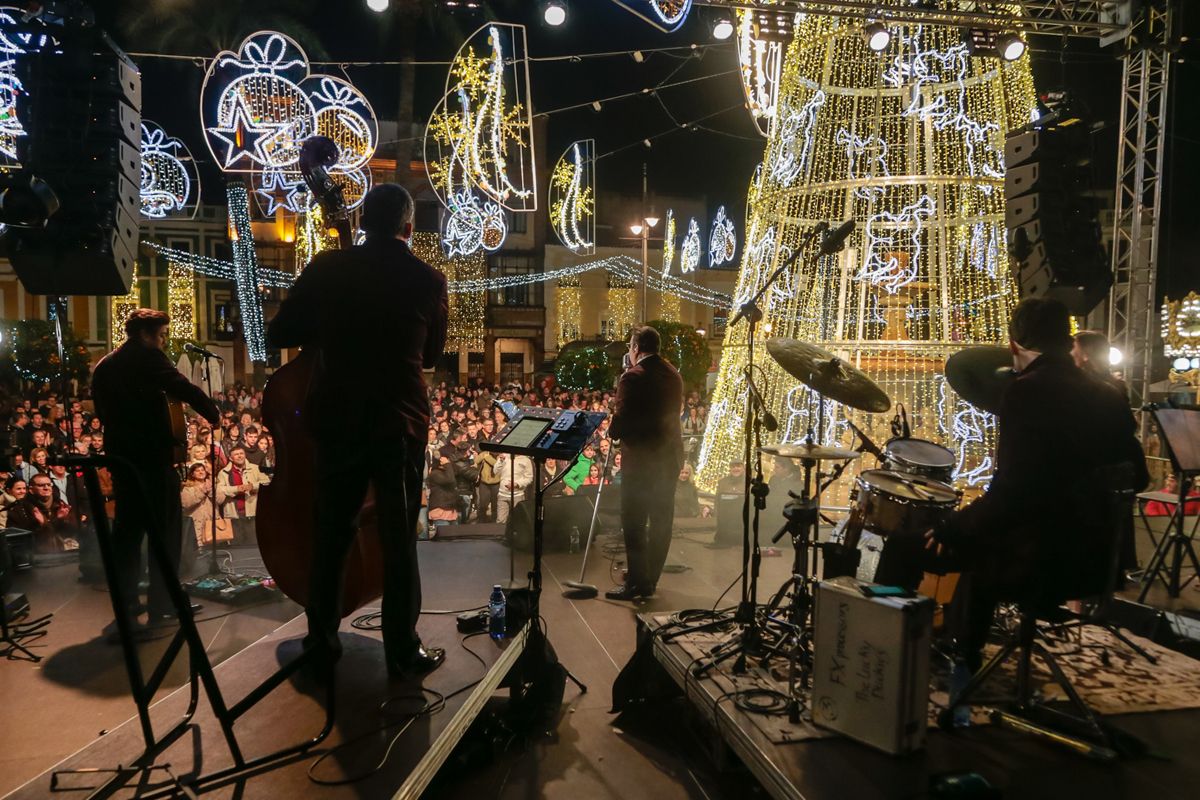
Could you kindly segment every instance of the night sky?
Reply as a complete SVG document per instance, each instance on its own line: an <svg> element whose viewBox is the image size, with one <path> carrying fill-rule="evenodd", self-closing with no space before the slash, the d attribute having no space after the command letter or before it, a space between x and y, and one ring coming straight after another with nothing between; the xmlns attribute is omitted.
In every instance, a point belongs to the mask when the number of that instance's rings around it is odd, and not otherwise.
<svg viewBox="0 0 1200 800"><path fill-rule="evenodd" d="M599 113L588 107L550 114L545 146L549 163L574 139L594 137L599 154L633 145L598 162L598 191L640 194L642 164L647 163L651 194L705 196L711 210L724 203L735 220L743 218L746 186L765 145L744 107L733 44L728 42L691 51L648 55L640 65L629 55L571 61L534 62L530 70L535 114L653 87L659 84L713 76L686 85L605 103ZM367 10L364 0L244 0L128 0L94 3L100 19L118 43L131 52L164 51L212 57L216 50L202 44L205 40L231 47L253 30L272 26L296 37L314 60L353 61L398 59L400 42L399 20ZM1196 225L1200 176L1200 57L1194 43L1200 32L1200 9L1184 9L1183 33L1193 35L1180 51L1172 73L1173 116L1168 142L1159 287L1175 296L1200 287L1200 225ZM664 34L607 0L574 0L567 24L557 30L543 25L536 0L489 0L486 11L492 18L527 24L531 57L712 44L705 8L697 8L680 32ZM1110 189L1114 179L1121 71L1119 58L1088 41L1032 40L1035 82L1040 92L1066 88L1076 100L1075 110L1089 122L1103 124L1095 135L1097 188ZM197 109L202 70L191 63L139 58L143 73L143 114L187 142L198 160L208 161L208 152L200 136ZM416 23L416 57L445 61L487 16L443 12L440 2L426 1L434 10ZM401 69L395 66L350 66L345 72L366 94L381 119L395 118ZM424 121L443 91L447 67L435 64L416 68L416 119ZM220 200L216 169L209 162L201 167L208 186ZM186 22L186 33L171 33L171 20ZM143 31L135 37L129 31L141 22ZM652 137L652 149L635 144Z"/></svg>

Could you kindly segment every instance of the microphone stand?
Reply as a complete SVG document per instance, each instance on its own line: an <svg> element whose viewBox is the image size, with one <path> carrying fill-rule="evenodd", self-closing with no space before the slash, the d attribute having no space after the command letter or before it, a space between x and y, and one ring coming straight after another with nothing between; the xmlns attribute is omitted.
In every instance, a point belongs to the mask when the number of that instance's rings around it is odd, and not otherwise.
<svg viewBox="0 0 1200 800"><path fill-rule="evenodd" d="M217 496L216 485L218 468L216 438L214 429L210 434L210 459L211 463L210 478L210 501L212 508L211 520L209 525L211 538L209 567L207 575L213 576L222 574L218 564L219 554L217 542L217 530L219 507ZM205 353L195 353L203 358L204 372L204 378L209 398L212 398L211 371L210 366L211 360L218 357Z"/></svg>

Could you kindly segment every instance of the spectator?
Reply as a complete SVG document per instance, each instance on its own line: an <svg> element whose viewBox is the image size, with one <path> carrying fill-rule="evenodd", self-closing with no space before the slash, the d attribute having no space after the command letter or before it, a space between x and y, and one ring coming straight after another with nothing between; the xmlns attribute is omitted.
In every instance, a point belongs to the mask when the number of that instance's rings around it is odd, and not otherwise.
<svg viewBox="0 0 1200 800"><path fill-rule="evenodd" d="M257 496L260 487L268 482L266 478L255 465L247 461L245 447L239 443L231 448L229 454L230 462L219 471L217 478L217 499L222 505L222 516L233 521L235 540L241 542L254 542L254 519L256 515Z"/></svg>
<svg viewBox="0 0 1200 800"><path fill-rule="evenodd" d="M461 499L458 493L454 464L443 451L438 456L438 461L431 469L428 476L428 494L429 520L433 523L458 521L460 515Z"/></svg>
<svg viewBox="0 0 1200 800"><path fill-rule="evenodd" d="M565 487L564 494L574 494L584 483L595 460L595 451L591 444L585 446L582 453L565 475L562 481Z"/></svg>
<svg viewBox="0 0 1200 800"><path fill-rule="evenodd" d="M497 505L500 486L500 476L496 473L497 454L493 452L479 452L474 459L474 465L480 474L478 479L476 511L480 522L495 522L497 517Z"/></svg>
<svg viewBox="0 0 1200 800"><path fill-rule="evenodd" d="M34 549L37 554L57 553L78 550L79 546L71 508L64 500L55 496L53 483L49 474L37 474L30 483L31 491L9 510L8 520L9 526L32 531L34 535Z"/></svg>
<svg viewBox="0 0 1200 800"><path fill-rule="evenodd" d="M9 527L9 512L12 507L26 497L27 491L27 482L18 474L12 474L5 483L3 493L0 497L0 528Z"/></svg>
<svg viewBox="0 0 1200 800"><path fill-rule="evenodd" d="M527 487L532 483L534 474L532 460L525 456L512 456L506 453L499 453L497 457L494 469L500 480L497 509L497 522L506 523L512 509L525 499Z"/></svg>
<svg viewBox="0 0 1200 800"><path fill-rule="evenodd" d="M255 425L251 424L244 427L244 445L246 452L246 459L261 470L266 457L265 451L259 449L258 444L260 437L259 429Z"/></svg>
<svg viewBox="0 0 1200 800"><path fill-rule="evenodd" d="M182 513L192 519L198 547L204 545L210 535L209 530L213 518L212 487L207 466L202 462L191 464L188 469L186 478L182 486L181 493Z"/></svg>
<svg viewBox="0 0 1200 800"><path fill-rule="evenodd" d="M23 465L24 477L27 482L32 484L32 478L39 474L49 474L48 457L48 451L43 447L36 447L31 451L29 462Z"/></svg>

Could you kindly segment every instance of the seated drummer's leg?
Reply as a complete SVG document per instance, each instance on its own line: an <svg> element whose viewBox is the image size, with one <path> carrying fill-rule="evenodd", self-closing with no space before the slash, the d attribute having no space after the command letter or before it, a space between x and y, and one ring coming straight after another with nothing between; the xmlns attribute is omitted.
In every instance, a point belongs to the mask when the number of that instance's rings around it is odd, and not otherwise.
<svg viewBox="0 0 1200 800"><path fill-rule="evenodd" d="M999 596L979 574L963 573L957 584L954 596L947 611L946 623L955 640L957 653L972 673L978 671L983 662L982 654L993 620Z"/></svg>

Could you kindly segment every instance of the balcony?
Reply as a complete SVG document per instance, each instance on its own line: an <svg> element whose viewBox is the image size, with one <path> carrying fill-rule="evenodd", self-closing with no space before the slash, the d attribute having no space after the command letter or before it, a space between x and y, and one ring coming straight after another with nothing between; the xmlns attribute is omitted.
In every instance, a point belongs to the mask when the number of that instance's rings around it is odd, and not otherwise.
<svg viewBox="0 0 1200 800"><path fill-rule="evenodd" d="M486 327L497 336L511 335L500 331L520 331L526 334L544 329L546 317L546 311L544 307L536 306L525 306L493 305L489 304L486 311Z"/></svg>

